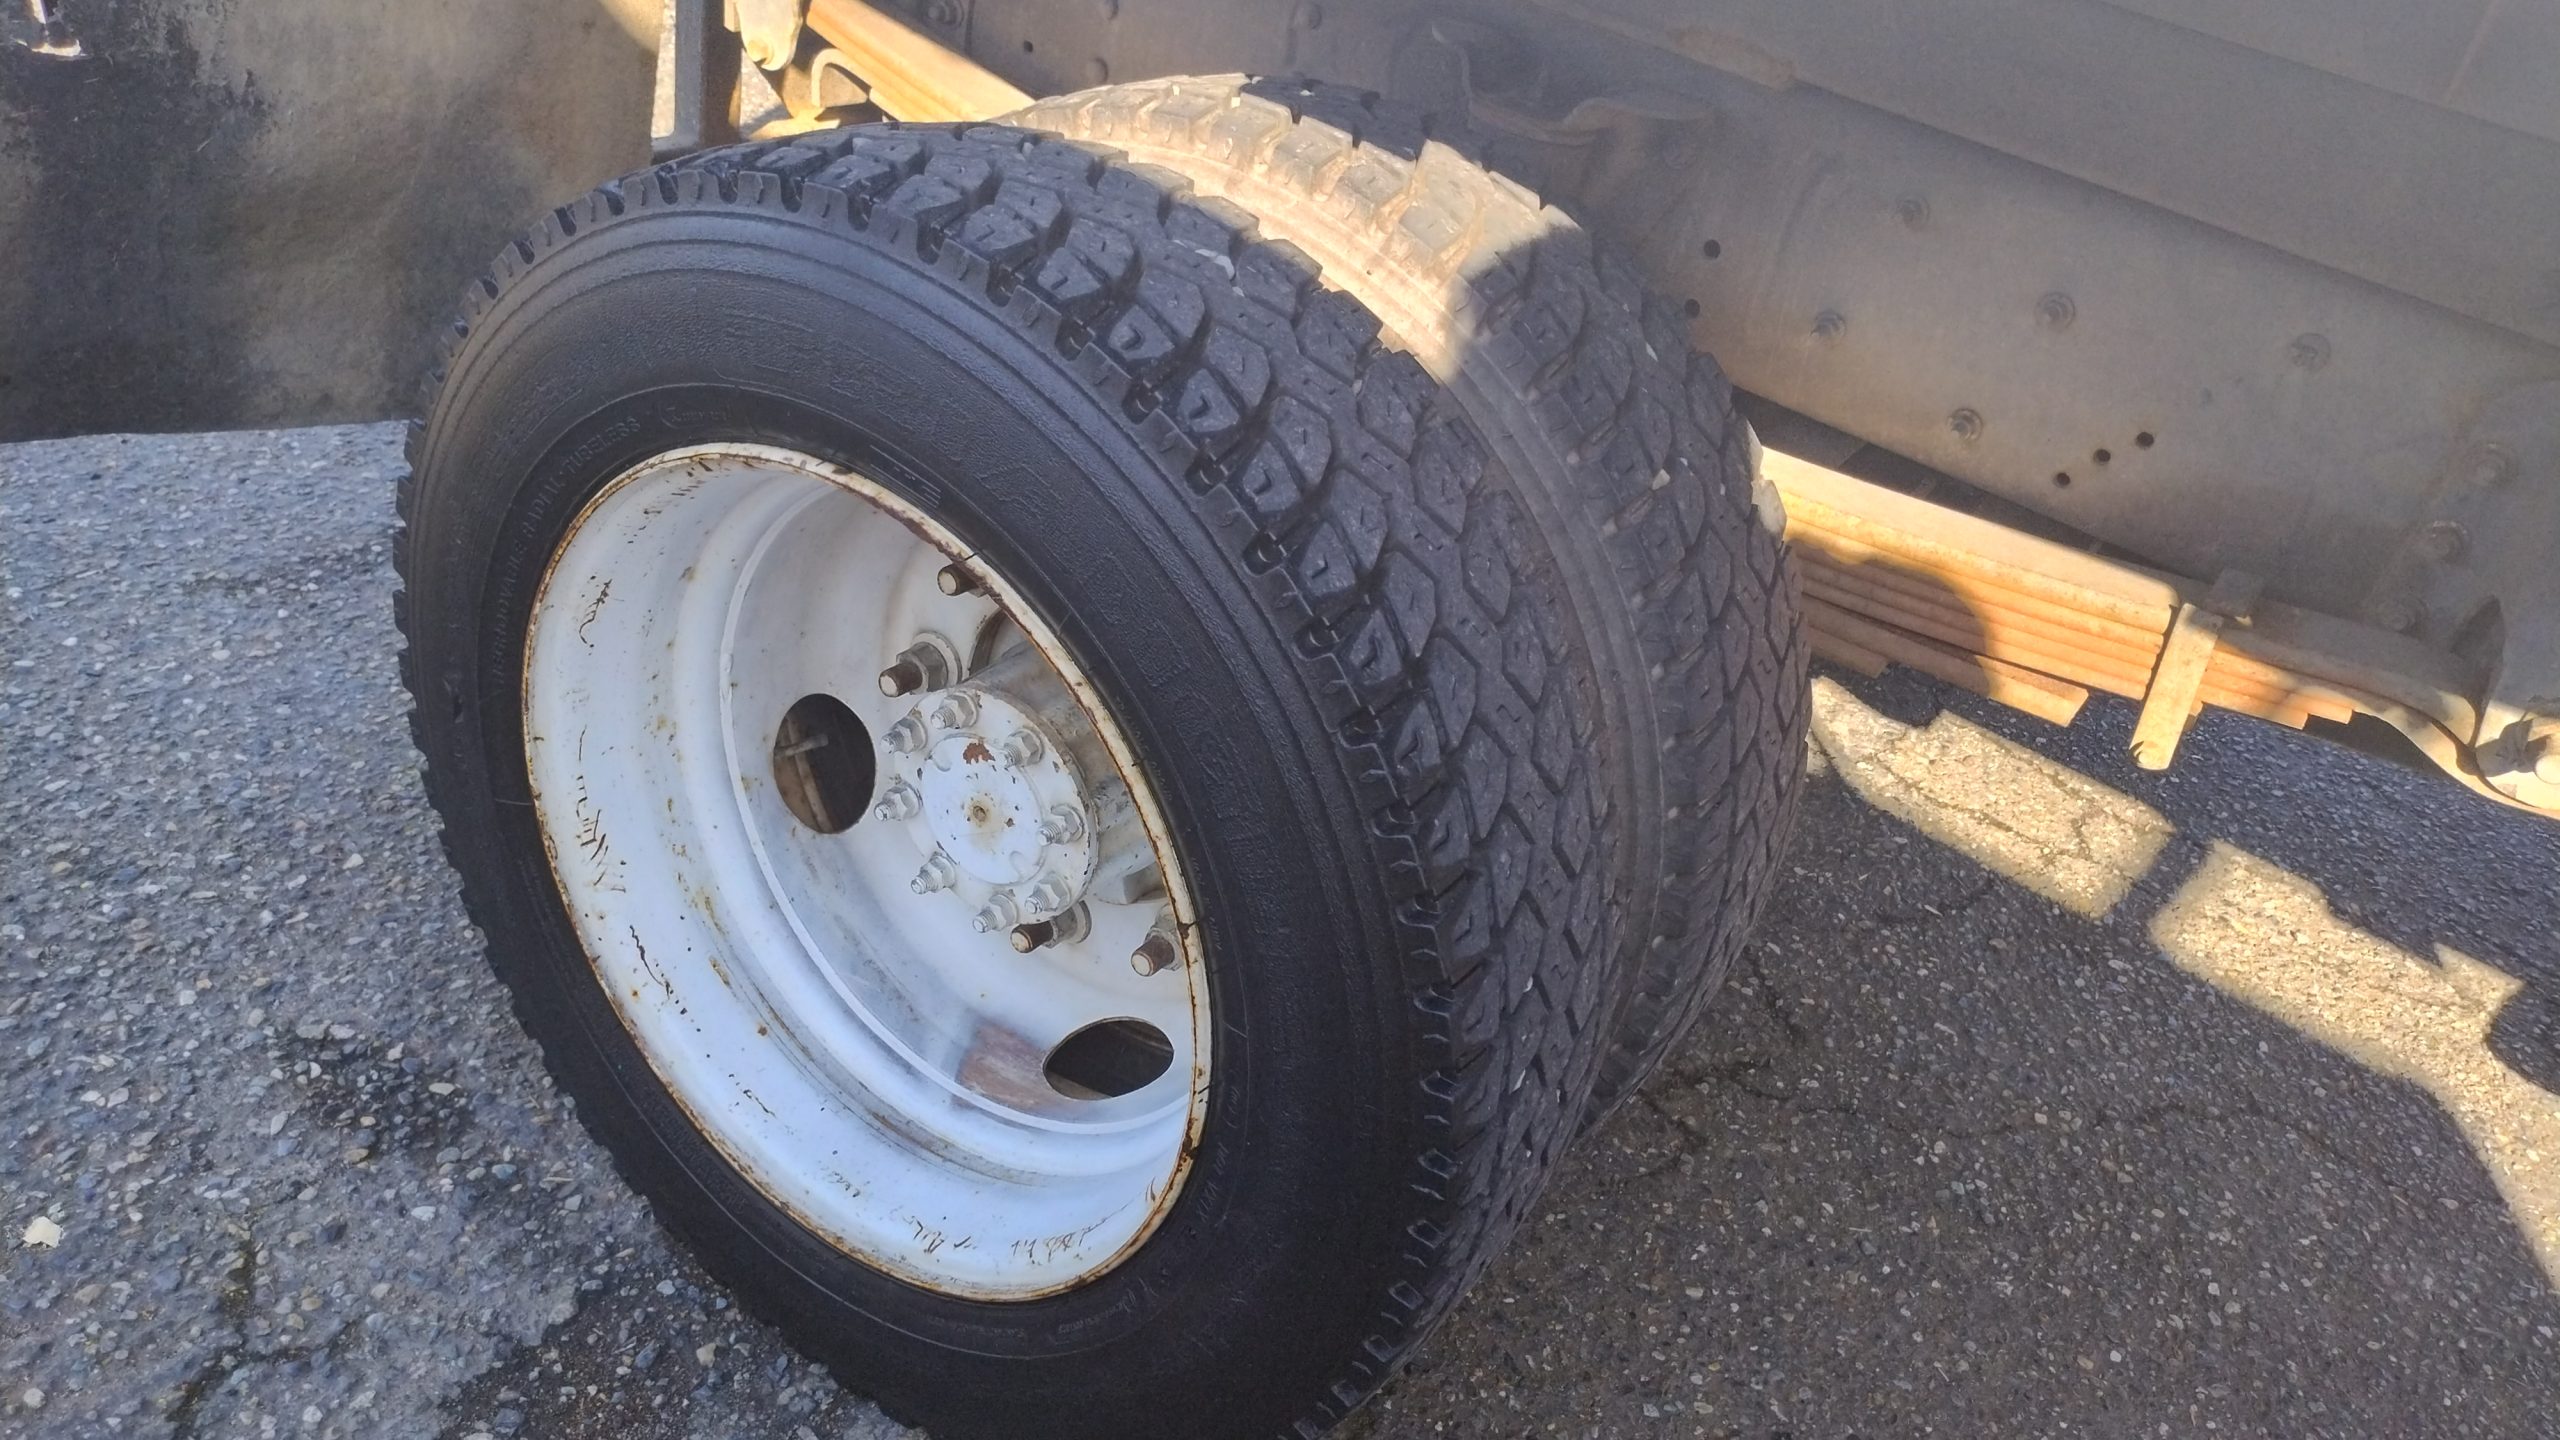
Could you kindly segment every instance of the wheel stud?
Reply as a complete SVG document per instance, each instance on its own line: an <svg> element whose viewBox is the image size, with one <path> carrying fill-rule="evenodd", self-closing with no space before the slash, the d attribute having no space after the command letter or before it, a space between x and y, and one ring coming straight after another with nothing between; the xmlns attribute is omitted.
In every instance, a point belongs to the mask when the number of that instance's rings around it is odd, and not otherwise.
<svg viewBox="0 0 2560 1440"><path fill-rule="evenodd" d="M1068 944L1085 940L1090 933L1091 923L1088 910L1081 904L1071 907L1050 920L1026 922L1013 927L1009 934L1009 940L1017 953L1028 953L1045 945Z"/></svg>
<svg viewBox="0 0 2560 1440"><path fill-rule="evenodd" d="M912 786L900 781L890 786L882 795L875 807L874 814L880 819L893 821L910 819L921 811L921 798Z"/></svg>
<svg viewBox="0 0 2560 1440"><path fill-rule="evenodd" d="M925 679L922 667L913 661L902 658L880 672L879 687L883 695L894 698L910 694L924 688Z"/></svg>
<svg viewBox="0 0 2560 1440"><path fill-rule="evenodd" d="M907 755L921 753L926 747L929 738L925 721L912 711L892 724L884 733L885 743L893 753Z"/></svg>
<svg viewBox="0 0 2560 1440"><path fill-rule="evenodd" d="M1086 823L1083 813L1073 805L1061 803L1050 808L1041 821L1041 832L1045 841L1060 844L1071 844L1085 833Z"/></svg>
<svg viewBox="0 0 2560 1440"><path fill-rule="evenodd" d="M1038 761L1045 751L1045 744L1036 733L1026 730L1017 730L1006 737L999 747L999 755L1009 766L1026 767Z"/></svg>
<svg viewBox="0 0 2560 1440"><path fill-rule="evenodd" d="M1160 912L1157 922L1131 955L1131 966L1139 976L1151 976L1179 967L1182 962L1181 948L1170 915Z"/></svg>
<svg viewBox="0 0 2560 1440"><path fill-rule="evenodd" d="M879 675L879 685L882 695L893 698L945 687L954 680L952 655L947 646L928 636L904 649Z"/></svg>
<svg viewBox="0 0 2560 1440"><path fill-rule="evenodd" d="M954 563L941 566L936 575L936 584L940 592L948 596L959 596L976 592L979 588L976 578L958 564Z"/></svg>
<svg viewBox="0 0 2560 1440"><path fill-rule="evenodd" d="M933 724L944 729L963 729L977 718L979 707L975 697L964 692L953 692L942 697L930 713L929 717Z"/></svg>
<svg viewBox="0 0 2560 1440"><path fill-rule="evenodd" d="M921 895L933 893L953 886L959 877L958 867L947 854L937 849L925 862L910 883L911 892Z"/></svg>
<svg viewBox="0 0 2560 1440"><path fill-rule="evenodd" d="M1003 891L997 891L972 919L972 928L979 933L991 933L1012 928L1019 918L1020 910L1013 898Z"/></svg>

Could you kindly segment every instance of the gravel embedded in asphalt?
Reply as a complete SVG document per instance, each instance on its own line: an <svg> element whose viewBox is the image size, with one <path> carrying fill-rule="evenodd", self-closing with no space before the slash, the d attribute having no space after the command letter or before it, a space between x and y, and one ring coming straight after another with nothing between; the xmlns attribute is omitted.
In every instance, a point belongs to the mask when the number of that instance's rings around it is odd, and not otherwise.
<svg viewBox="0 0 2560 1440"><path fill-rule="evenodd" d="M2560 1372L2560 1004L2560 830L2419 775L2247 721L2209 717L2164 776L2123 760L2130 708L2103 700L2063 732L1899 673L1824 681L1816 775L1785 884L1723 1003L1663 1076L1579 1147L1512 1251L1351 1433L1370 1436L2548 1434ZM0 448L0 1335L0 1435L850 1439L907 1434L837 1387L674 1250L576 1126L486 973L419 793L388 611L396 430L354 428L219 436L107 437Z"/></svg>

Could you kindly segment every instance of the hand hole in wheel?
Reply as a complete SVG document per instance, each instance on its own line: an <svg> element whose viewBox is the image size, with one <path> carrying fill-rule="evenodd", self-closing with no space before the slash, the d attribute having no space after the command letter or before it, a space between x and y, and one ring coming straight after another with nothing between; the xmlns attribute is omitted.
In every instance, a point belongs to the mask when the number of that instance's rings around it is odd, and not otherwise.
<svg viewBox="0 0 2560 1440"><path fill-rule="evenodd" d="M788 708L777 730L771 757L776 791L793 816L814 832L833 835L850 827L869 806L876 778L875 746L865 725L849 708L830 694L815 693L804 696Z"/></svg>
<svg viewBox="0 0 2560 1440"><path fill-rule="evenodd" d="M1115 1098L1136 1092L1162 1076L1170 1066L1173 1050L1169 1038L1159 1028L1138 1019L1119 1018L1099 1022L1074 1032L1050 1052L1043 1071L1051 1087L1071 1099L1094 1100Z"/></svg>

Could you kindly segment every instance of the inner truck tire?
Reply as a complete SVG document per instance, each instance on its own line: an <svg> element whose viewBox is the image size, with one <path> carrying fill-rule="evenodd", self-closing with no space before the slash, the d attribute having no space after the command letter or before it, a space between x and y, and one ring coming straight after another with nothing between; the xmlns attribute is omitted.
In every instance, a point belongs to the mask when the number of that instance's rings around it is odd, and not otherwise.
<svg viewBox="0 0 2560 1440"><path fill-rule="evenodd" d="M1453 394L1556 547L1582 625L1601 645L1607 725L1625 739L1605 821L1621 843L1624 961L1590 1123L1630 1095L1696 1024L1748 937L1792 828L1809 724L1808 652L1774 492L1758 481L1756 444L1717 363L1691 348L1684 317L1561 212L1477 161L1467 137L1365 92L1303 80L1223 76L1134 82L1042 101L1008 118L1031 128L1113 146L1251 210L1267 234L1301 246Z"/></svg>
<svg viewBox="0 0 2560 1440"><path fill-rule="evenodd" d="M1344 1416L1392 1371L1522 1221L1585 1110L1619 977L1603 794L1619 741L1601 722L1599 670L1534 506L1434 380L1296 248L1262 239L1246 211L1100 147L999 127L878 126L718 150L626 178L558 209L472 285L400 491L403 672L447 851L521 1021L619 1171L718 1277L854 1388L937 1436L1308 1436Z"/></svg>

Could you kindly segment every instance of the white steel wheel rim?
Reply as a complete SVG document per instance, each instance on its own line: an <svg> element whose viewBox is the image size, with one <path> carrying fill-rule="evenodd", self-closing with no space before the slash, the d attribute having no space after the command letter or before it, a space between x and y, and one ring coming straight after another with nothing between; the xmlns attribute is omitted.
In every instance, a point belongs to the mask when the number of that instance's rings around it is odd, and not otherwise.
<svg viewBox="0 0 2560 1440"><path fill-rule="evenodd" d="M839 1250L912 1283L968 1298L1027 1301L1090 1281L1138 1249L1178 1194L1206 1106L1210 1025L1195 917L1167 829L1133 751L1063 646L1004 580L930 517L866 477L795 452L740 443L667 452L615 478L573 522L534 604L525 658L525 744L538 821L562 897L600 983L653 1070L703 1134L765 1195ZM857 722L878 779L845 829L785 752L850 751L849 731L781 728L806 696L831 695ZM933 690L891 698L884 676L920 634L941 639L960 665ZM1054 911L1067 935L1022 954L1002 920L1036 921ZM932 849L946 883L919 893ZM1081 802L1091 811L1076 828L1054 814ZM892 734L911 715L924 736Z"/></svg>

